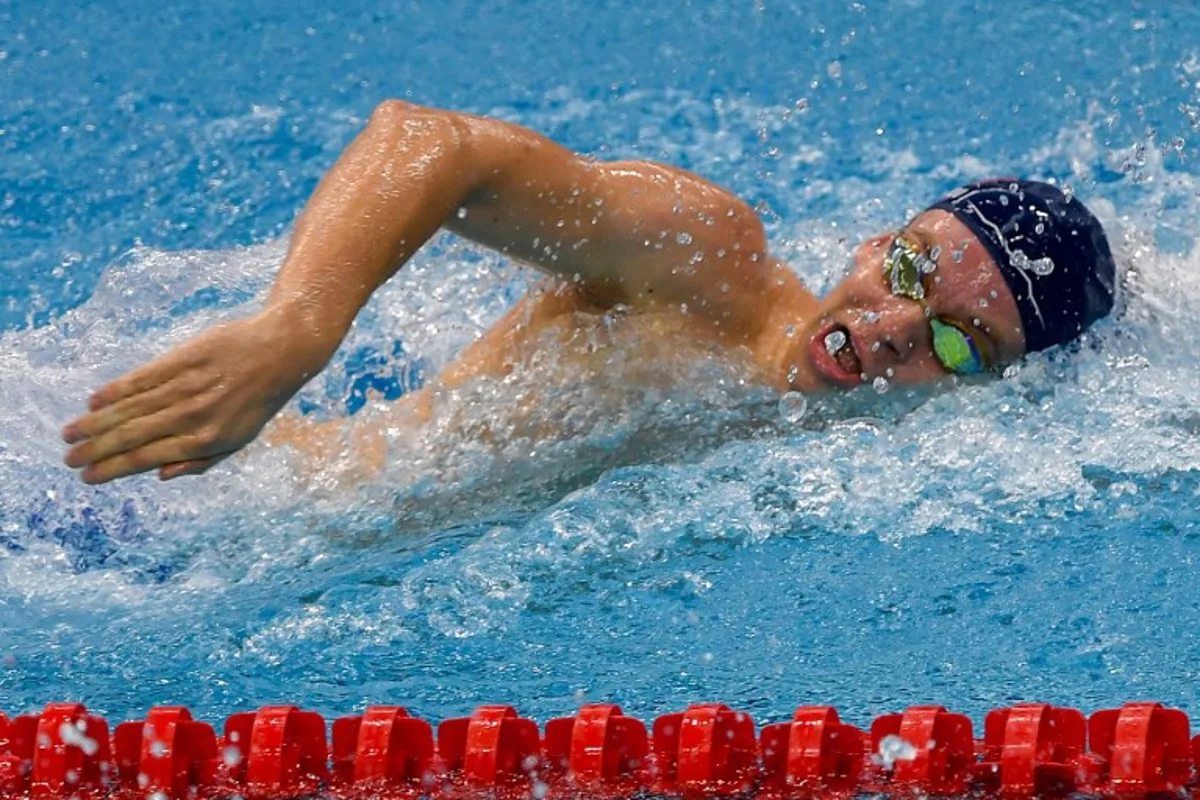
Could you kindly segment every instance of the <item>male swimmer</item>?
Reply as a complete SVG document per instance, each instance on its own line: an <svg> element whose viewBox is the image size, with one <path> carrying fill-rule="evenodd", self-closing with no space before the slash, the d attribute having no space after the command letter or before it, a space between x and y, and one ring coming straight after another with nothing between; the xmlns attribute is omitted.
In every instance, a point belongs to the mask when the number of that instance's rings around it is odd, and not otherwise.
<svg viewBox="0 0 1200 800"><path fill-rule="evenodd" d="M646 161L599 163L508 122L390 101L382 104L318 186L297 223L286 259L260 313L215 327L93 393L87 413L63 427L67 461L90 484L157 469L161 479L201 473L253 440L292 396L327 364L369 296L442 227L546 272L552 282L533 290L421 392L427 398L441 389L507 375L522 347L550 326L569 325L579 311L666 316L689 337L752 363L756 377L783 392L846 390L881 377L899 386L935 381L944 376L992 373L1025 355L1071 341L1113 308L1115 264L1101 225L1080 201L1045 183L1007 178L982 181L957 189L898 229L869 240L857 248L849 275L825 298L816 299L786 265L768 255L763 226L753 210L731 193L689 172ZM303 439L303 423L292 422L281 438Z"/></svg>

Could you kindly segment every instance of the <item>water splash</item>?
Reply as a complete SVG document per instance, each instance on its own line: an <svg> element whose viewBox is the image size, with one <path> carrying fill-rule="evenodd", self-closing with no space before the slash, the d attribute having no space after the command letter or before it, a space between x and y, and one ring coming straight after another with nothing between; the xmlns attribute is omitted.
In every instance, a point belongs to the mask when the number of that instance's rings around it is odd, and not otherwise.
<svg viewBox="0 0 1200 800"><path fill-rule="evenodd" d="M746 557L780 543L853 537L901 547L939 533L984 537L1011 528L1045 536L1111 519L1151 519L1164 526L1196 524L1170 503L1198 496L1200 397L1194 366L1200 339L1191 321L1200 298L1200 257L1194 239L1197 182L1153 148L1144 150L1141 182L1124 177L1098 139L1096 122L1083 122L1023 159L1034 172L1067 179L1106 222L1125 273L1119 320L1102 323L1073 353L1039 354L993 382L962 381L951 391L861 390L842 398L808 398L802 416L780 426L778 399L756 388L715 354L665 335L658 354L635 351L634 320L581 317L578 333L539 350L508 381L468 385L441 402L431 426L393 436L391 467L377 479L346 487L305 476L287 449L252 448L202 480L160 484L146 478L101 488L82 487L61 465L58 426L77 411L89 390L220 319L251 312L284 253L283 240L244 250L172 253L137 248L114 264L90 299L49 326L4 333L0 348L0 486L0 597L22 612L5 620L2 639L21 642L9 686L51 669L37 660L69 647L101 661L94 641L136 641L138 663L276 674L304 680L334 662L348 682L373 675L358 657L524 631L538 619L587 597L605 609L627 609L638 592L690 609L722 588L694 564ZM443 366L530 285L528 275L448 238L424 253L372 301L328 371L304 389L291 410L336 419L360 401L366 415L392 385L409 390ZM868 181L843 151L834 167L797 131L780 126L771 139L785 154L766 188L815 210L770 224L773 245L812 287L831 286L857 240L904 218L907 204L941 192L945 184L1009 166L960 159L934 165L898 153ZM698 126L670 155L738 186L762 108L724 100L717 128ZM713 115L713 103L687 96L631 95L622 102L644 114ZM221 621L178 633L181 604ZM569 362L586 364L589 381L554 383ZM295 581L302 585L286 604L276 597ZM569 114L587 117L589 101L579 100ZM455 645L444 645L440 656L454 662ZM114 704L133 702L110 686Z"/></svg>

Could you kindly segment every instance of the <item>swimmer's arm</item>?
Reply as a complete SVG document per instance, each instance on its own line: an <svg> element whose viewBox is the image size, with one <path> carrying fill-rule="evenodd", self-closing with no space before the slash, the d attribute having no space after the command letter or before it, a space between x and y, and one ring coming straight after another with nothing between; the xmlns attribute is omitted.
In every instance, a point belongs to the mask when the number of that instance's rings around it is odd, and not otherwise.
<svg viewBox="0 0 1200 800"><path fill-rule="evenodd" d="M517 125L392 101L383 104L319 185L298 222L285 262L260 315L213 329L98 390L89 400L89 413L64 426L68 466L83 468L83 479L96 483L156 468L163 479L200 472L250 442L286 401L329 361L365 301L442 226L575 282L600 302L688 303L721 319L756 320L767 275L762 228L752 211L732 195L686 172L643 162L595 163ZM739 329L733 320L721 330Z"/></svg>
<svg viewBox="0 0 1200 800"><path fill-rule="evenodd" d="M762 225L753 211L734 195L686 171L643 161L596 162L523 127L503 121L389 101L377 108L368 126L321 183L297 225L287 259L270 294L268 305L289 309L302 338L309 343L313 364L324 365L371 294L442 227L579 285L600 303L703 302L715 312L742 311L755 320L769 271Z"/></svg>

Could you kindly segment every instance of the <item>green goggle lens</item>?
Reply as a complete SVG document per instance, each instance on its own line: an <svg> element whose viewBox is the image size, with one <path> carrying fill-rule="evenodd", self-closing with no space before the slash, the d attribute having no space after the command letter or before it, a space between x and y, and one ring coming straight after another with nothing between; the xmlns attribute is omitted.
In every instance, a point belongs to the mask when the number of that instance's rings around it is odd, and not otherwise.
<svg viewBox="0 0 1200 800"><path fill-rule="evenodd" d="M946 370L958 374L976 374L986 370L986 366L971 336L959 327L932 316L925 302L924 276L934 271L937 263L902 236L896 236L883 260L884 276L893 294L919 302L929 316L935 355Z"/></svg>
<svg viewBox="0 0 1200 800"><path fill-rule="evenodd" d="M971 336L956 326L931 317L930 322L933 333L933 348L938 359L948 371L958 374L974 374L984 371L984 364Z"/></svg>

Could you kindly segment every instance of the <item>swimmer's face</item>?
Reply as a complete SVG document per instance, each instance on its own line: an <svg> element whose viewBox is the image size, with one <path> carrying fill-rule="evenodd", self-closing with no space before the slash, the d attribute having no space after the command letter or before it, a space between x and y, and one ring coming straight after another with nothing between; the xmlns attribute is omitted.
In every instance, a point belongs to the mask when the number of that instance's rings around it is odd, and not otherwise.
<svg viewBox="0 0 1200 800"><path fill-rule="evenodd" d="M901 231L870 239L857 248L850 273L822 302L816 323L809 331L806 354L814 377L830 386L848 388L883 377L894 385L913 385L935 381L949 374L934 351L932 330L927 313L968 333L987 367L992 370L1021 358L1026 346L1016 301L991 257L969 228L947 211L933 209L921 213ZM898 232L935 260L937 268L925 277L925 305L894 293L883 275L883 259ZM828 352L841 341L844 333L848 345L833 357Z"/></svg>

